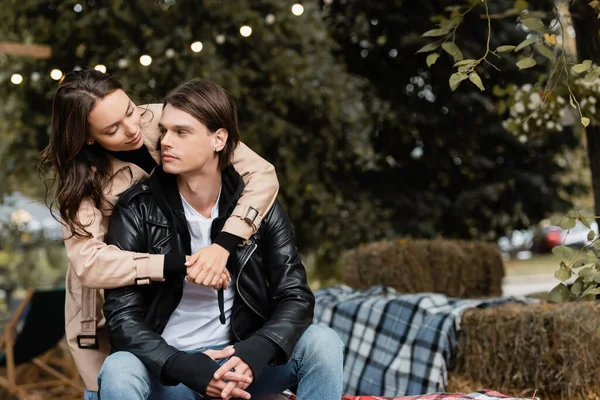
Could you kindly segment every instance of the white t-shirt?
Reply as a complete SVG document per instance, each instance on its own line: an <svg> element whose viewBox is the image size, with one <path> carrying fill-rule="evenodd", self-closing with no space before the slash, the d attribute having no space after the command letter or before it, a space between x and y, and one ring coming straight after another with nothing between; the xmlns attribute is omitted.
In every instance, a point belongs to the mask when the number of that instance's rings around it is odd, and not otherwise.
<svg viewBox="0 0 600 400"><path fill-rule="evenodd" d="M227 323L221 324L219 317L220 313L218 303L217 291L188 281L186 276L184 286L182 299L170 318L162 334L163 338L172 346L183 351L195 350L200 348L225 344L230 341L229 332L230 320L234 297L233 280L224 292L224 309ZM181 196L183 206L191 237L191 249L192 253L211 244L210 232L213 220L218 216L219 211L218 206L220 195L212 209L210 218L206 218L199 213Z"/></svg>

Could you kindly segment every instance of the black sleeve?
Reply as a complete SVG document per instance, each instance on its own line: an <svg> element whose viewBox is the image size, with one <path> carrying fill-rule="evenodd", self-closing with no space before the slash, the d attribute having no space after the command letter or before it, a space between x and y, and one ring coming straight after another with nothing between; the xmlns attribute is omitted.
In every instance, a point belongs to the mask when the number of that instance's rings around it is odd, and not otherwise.
<svg viewBox="0 0 600 400"><path fill-rule="evenodd" d="M217 236L213 242L214 243L219 245L225 249L231 254L235 251L236 247L244 240L242 238L227 232L221 231Z"/></svg>
<svg viewBox="0 0 600 400"><path fill-rule="evenodd" d="M314 310L315 298L308 284L305 269L301 261L295 241L295 236L289 219L280 202L276 201L267 216L263 221L261 229L263 262L263 268L269 287L269 298L275 305L272 315L269 319L254 335L263 336L278 345L279 350L275 359L268 361L278 364L285 363L292 355L295 345L308 326L312 323Z"/></svg>
<svg viewBox="0 0 600 400"><path fill-rule="evenodd" d="M179 382L176 377L162 375L163 369L168 359L180 351L171 346L157 333L150 328L145 321L147 309L140 286L134 285L113 289L105 290L104 312L111 345L114 350L121 351L128 351L140 359L148 369L152 375L172 380L164 380L163 383L174 384ZM147 248L144 225L145 218L141 213L143 207L127 206L119 203L111 216L108 232L106 238L106 243L115 245L123 250L142 252ZM215 363L207 356L204 360L207 363Z"/></svg>
<svg viewBox="0 0 600 400"><path fill-rule="evenodd" d="M279 349L275 343L268 339L262 336L258 336L254 335L244 341L236 343L234 346L235 351L234 356L237 356L245 362L252 369L253 375L253 380L256 381L260 376L264 368L269 362L275 358Z"/></svg>

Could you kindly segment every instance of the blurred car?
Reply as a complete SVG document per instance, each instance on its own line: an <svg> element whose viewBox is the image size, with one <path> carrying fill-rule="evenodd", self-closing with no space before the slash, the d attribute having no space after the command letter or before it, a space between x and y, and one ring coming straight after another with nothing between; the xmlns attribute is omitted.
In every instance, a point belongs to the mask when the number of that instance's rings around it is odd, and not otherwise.
<svg viewBox="0 0 600 400"><path fill-rule="evenodd" d="M597 236L598 232L598 225L595 221L590 224L590 229L578 220L575 227L569 230L564 230L558 226L547 224L541 224L540 229L535 241L536 250L541 253L551 252L553 247L563 244L567 246L578 247L583 247L589 244L588 235L590 230L594 231Z"/></svg>
<svg viewBox="0 0 600 400"><path fill-rule="evenodd" d="M590 242L587 237L590 230L594 231L597 236L598 232L598 225L595 221L591 223L589 228L579 221L577 221L576 226L569 230L565 230L558 226L552 225L548 220L544 220L537 226L529 228L525 230L515 230L509 235L499 238L497 242L498 247L504 259L526 259L530 258L535 254L550 253L555 246L563 245L580 248L589 244Z"/></svg>
<svg viewBox="0 0 600 400"><path fill-rule="evenodd" d="M514 258L521 259L527 259L532 258L535 241L535 228L530 228L526 230L515 230L510 235L501 237L498 239L497 244L503 258L507 260Z"/></svg>
<svg viewBox="0 0 600 400"><path fill-rule="evenodd" d="M62 239L62 225L53 216L46 205L40 201L36 201L18 192L14 192L4 196L3 202L0 205L0 225L4 234L8 233L7 227L14 227L23 232L41 235L46 239L56 241Z"/></svg>

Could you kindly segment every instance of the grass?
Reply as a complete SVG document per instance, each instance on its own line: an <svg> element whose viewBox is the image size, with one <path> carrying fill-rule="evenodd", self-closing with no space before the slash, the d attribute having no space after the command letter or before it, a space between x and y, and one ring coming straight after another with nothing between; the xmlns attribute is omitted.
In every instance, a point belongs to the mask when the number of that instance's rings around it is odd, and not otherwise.
<svg viewBox="0 0 600 400"><path fill-rule="evenodd" d="M505 262L505 270L506 276L516 276L539 275L552 275L559 265L559 259L552 254L542 254L540 255L534 255L531 259L525 260L518 260L514 259Z"/></svg>

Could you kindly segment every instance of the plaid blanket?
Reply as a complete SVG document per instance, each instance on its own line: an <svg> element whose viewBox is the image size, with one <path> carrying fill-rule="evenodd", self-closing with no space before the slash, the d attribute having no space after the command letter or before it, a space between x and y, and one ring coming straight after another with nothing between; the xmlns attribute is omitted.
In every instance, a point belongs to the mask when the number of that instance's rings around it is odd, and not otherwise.
<svg viewBox="0 0 600 400"><path fill-rule="evenodd" d="M316 300L314 322L329 326L339 334L346 347L344 366L344 395L408 396L444 392L447 382L447 368L454 348L462 314L465 310L475 307L487 307L508 302L528 302L533 300L512 297L489 300L468 300L451 298L442 294L421 293L400 295L393 288L374 286L367 290L358 291L346 286L340 285L315 292ZM420 399L435 399L447 397L416 397ZM469 397L454 397L460 399Z"/></svg>
<svg viewBox="0 0 600 400"><path fill-rule="evenodd" d="M405 397L398 397L394 398L390 397L368 396L343 396L341 400L490 400L494 399L511 400L534 400L538 398L517 399L517 398L508 397L497 392L487 390L467 394L457 393L437 393ZM295 400L295 396L291 395L285 396L290 399Z"/></svg>

